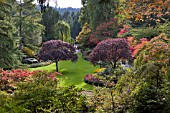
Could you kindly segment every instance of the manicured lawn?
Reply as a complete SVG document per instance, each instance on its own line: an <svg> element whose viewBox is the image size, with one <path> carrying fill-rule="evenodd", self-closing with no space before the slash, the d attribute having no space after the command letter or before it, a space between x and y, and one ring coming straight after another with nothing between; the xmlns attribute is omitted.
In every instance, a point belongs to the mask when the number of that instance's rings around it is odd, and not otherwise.
<svg viewBox="0 0 170 113"><path fill-rule="evenodd" d="M84 80L84 76L87 74L93 73L95 69L96 69L100 68L97 66L95 67L87 61L82 58L80 52L78 55L79 57L77 62L73 63L70 61L60 61L59 64L59 72L63 74L63 76L58 76L56 77L60 79L60 83L58 83L62 86L75 85L77 87L87 89L89 90L93 88L94 87L90 85L85 83ZM47 70L51 72L54 72L56 68L55 65L55 63L52 64L47 66L35 68L30 68L30 70Z"/></svg>

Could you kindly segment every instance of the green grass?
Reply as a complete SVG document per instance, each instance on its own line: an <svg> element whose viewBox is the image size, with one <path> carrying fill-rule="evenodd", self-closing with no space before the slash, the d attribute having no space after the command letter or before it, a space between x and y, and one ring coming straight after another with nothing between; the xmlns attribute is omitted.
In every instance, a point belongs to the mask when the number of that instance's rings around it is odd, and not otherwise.
<svg viewBox="0 0 170 113"><path fill-rule="evenodd" d="M59 85L64 86L75 85L77 87L90 90L93 89L93 86L85 83L84 81L84 77L87 73L88 74L95 72L93 71L99 68L98 66L95 67L87 61L82 58L80 52L78 55L79 57L77 62L73 63L70 61L59 61L59 72L63 74L63 76L58 76L56 77L60 79L60 81ZM52 64L47 66L35 68L30 68L30 70L47 70L51 72L55 72L56 66L55 68L55 63Z"/></svg>

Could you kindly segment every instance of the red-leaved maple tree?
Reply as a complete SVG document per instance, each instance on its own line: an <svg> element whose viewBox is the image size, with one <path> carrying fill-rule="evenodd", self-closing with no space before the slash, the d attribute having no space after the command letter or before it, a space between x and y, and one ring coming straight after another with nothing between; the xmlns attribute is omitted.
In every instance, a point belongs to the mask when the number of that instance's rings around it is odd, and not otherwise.
<svg viewBox="0 0 170 113"><path fill-rule="evenodd" d="M89 44L92 45L96 45L101 41L109 38L113 38L116 37L119 30L118 24L117 23L117 19L113 19L107 22L105 22L96 27L96 30L90 35L89 40Z"/></svg>
<svg viewBox="0 0 170 113"><path fill-rule="evenodd" d="M100 61L104 62L109 63L112 65L112 68L116 68L116 65L117 61L127 59L131 59L132 57L131 58L131 53L129 44L127 40L122 38L116 38L114 39L110 39L104 40L99 43L98 44L94 49L90 55L90 60L92 64L97 65L98 62Z"/></svg>
<svg viewBox="0 0 170 113"><path fill-rule="evenodd" d="M63 60L67 60L76 61L78 57L76 53L76 49L70 44L66 42L64 42L60 40L51 40L49 41L48 41L44 43L43 44L38 56L40 60L47 61L49 60L57 62L56 63L56 70L58 73L58 61Z"/></svg>

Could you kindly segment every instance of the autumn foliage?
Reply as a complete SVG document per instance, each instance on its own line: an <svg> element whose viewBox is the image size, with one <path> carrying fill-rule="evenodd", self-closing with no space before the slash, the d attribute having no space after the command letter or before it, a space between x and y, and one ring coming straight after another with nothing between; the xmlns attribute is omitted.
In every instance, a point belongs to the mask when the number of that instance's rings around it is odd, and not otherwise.
<svg viewBox="0 0 170 113"><path fill-rule="evenodd" d="M111 64L114 69L116 66L117 61L125 59L131 59L131 54L130 47L127 40L122 38L116 38L114 39L110 39L104 40L99 43L98 44L94 49L90 55L90 59L91 63L95 65L100 61L106 62Z"/></svg>
<svg viewBox="0 0 170 113"><path fill-rule="evenodd" d="M137 61L136 64L138 65L142 65L146 63L152 62L156 62L154 61L166 64L170 64L170 42L169 44L170 40L169 38L166 38L168 37L164 34L160 34L159 36L155 37L148 42L138 53Z"/></svg>
<svg viewBox="0 0 170 113"><path fill-rule="evenodd" d="M123 28L121 28L117 35L119 36L117 37L124 37L126 33L127 34L130 30L130 26L126 25L123 25Z"/></svg>
<svg viewBox="0 0 170 113"><path fill-rule="evenodd" d="M135 37L127 37L127 39L131 47L132 57L135 58L135 57L139 51L140 50L144 47L144 45L148 43L148 40L145 38L143 38L138 41L133 38Z"/></svg>
<svg viewBox="0 0 170 113"><path fill-rule="evenodd" d="M165 15L170 15L170 1L168 0L141 0L143 1L139 0L130 0L129 2L129 0L125 3L127 3L126 11L129 13L129 17L131 18L135 18L135 20L142 20L146 18L148 18L152 19L156 17L159 18L159 17L163 17Z"/></svg>
<svg viewBox="0 0 170 113"><path fill-rule="evenodd" d="M92 45L97 45L99 42L108 38L112 38L116 37L119 30L119 25L118 27L117 20L115 19L113 19L107 22L105 22L96 27L96 30L90 35L89 40L89 44Z"/></svg>
<svg viewBox="0 0 170 113"><path fill-rule="evenodd" d="M11 93L16 89L15 87L16 83L22 82L30 80L32 76L36 76L38 74L42 74L46 75L47 80L48 78L52 80L56 80L56 75L63 75L57 72L51 73L40 70L32 71L33 72L26 70L19 69L15 69L9 70L11 71L1 69L0 72L0 90L4 90L10 93Z"/></svg>

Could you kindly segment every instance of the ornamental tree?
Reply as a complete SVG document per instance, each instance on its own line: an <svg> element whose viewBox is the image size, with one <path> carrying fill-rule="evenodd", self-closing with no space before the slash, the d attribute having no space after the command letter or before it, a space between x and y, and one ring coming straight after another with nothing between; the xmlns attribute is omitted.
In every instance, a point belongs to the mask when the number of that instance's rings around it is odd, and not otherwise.
<svg viewBox="0 0 170 113"><path fill-rule="evenodd" d="M49 41L48 41L44 43L43 44L38 56L40 60L47 61L49 60L57 62L56 63L56 70L58 73L58 61L63 60L67 60L76 61L78 57L76 53L76 49L70 44L66 42L64 42L60 40L51 40Z"/></svg>
<svg viewBox="0 0 170 113"><path fill-rule="evenodd" d="M110 63L112 66L112 68L116 68L116 65L117 61L125 59L130 59L132 58L131 55L130 47L127 40L122 38L116 38L114 39L110 39L104 40L99 43L98 44L94 49L90 55L90 59L91 63L95 65L100 61L107 62L105 63Z"/></svg>

